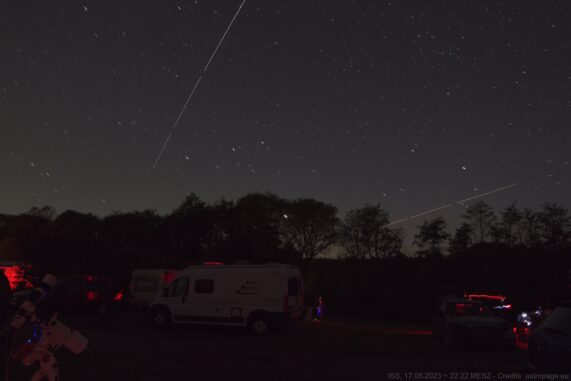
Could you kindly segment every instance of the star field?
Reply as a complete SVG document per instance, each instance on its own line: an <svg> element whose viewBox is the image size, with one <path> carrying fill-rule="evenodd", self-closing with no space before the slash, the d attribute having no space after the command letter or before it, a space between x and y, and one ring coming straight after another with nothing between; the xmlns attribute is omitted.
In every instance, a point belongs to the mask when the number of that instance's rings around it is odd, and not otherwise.
<svg viewBox="0 0 571 381"><path fill-rule="evenodd" d="M247 1L201 81L156 168L151 167L187 97L241 1L66 1L57 2L2 2L0 6L0 171L3 179L0 212L20 213L35 205L51 205L59 211L70 209L104 215L114 210L124 211L150 209L169 213L192 191L205 200L235 199L254 191L271 191L285 198L310 197L336 205L342 212L380 201L395 220L514 183L518 186L483 199L498 208L515 201L530 208L546 201L571 206L570 157L571 138L569 20L571 5L566 1ZM442 212L447 216L458 216L462 211L455 207Z"/></svg>

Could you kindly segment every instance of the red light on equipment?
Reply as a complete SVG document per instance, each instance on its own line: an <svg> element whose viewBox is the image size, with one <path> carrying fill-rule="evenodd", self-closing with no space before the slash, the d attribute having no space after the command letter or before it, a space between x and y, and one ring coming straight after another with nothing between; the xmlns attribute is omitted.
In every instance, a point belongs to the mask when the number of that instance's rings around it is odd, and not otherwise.
<svg viewBox="0 0 571 381"><path fill-rule="evenodd" d="M10 284L11 289L15 290L19 287L30 288L32 287L31 283L25 278L24 273L24 268L21 266L0 266L0 271L3 271L6 277Z"/></svg>

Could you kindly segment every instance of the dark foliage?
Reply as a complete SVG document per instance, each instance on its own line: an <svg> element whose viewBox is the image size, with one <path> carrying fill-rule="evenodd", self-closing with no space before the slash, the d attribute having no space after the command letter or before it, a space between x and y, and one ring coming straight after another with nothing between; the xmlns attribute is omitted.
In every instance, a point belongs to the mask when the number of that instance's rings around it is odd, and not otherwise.
<svg viewBox="0 0 571 381"><path fill-rule="evenodd" d="M127 286L133 268L179 268L208 261L264 263L275 261L300 265L304 273L308 302L324 296L329 314L375 318L426 321L436 297L443 289L501 293L507 295L515 306L527 309L545 300L567 297L566 277L571 265L571 219L566 208L546 202L538 211L529 209L519 210L515 203L499 212L501 219L496 225L493 210L484 203L477 203L466 215L467 222L461 225L450 240L446 256L445 241L449 237L444 219L437 218L420 225L416 240L421 247L416 258L402 255L403 230L389 228L389 213L376 205L350 211L342 223L338 221L336 207L311 199L285 200L273 194L254 193L233 201L222 200L208 205L192 193L171 214L161 215L152 210L112 214L103 218L70 210L57 215L51 207L35 208L18 216L0 215L0 259L31 263L39 276L49 271L60 276L87 274L105 276L112 279L118 289ZM345 258L326 259L319 256L332 246L345 249Z"/></svg>

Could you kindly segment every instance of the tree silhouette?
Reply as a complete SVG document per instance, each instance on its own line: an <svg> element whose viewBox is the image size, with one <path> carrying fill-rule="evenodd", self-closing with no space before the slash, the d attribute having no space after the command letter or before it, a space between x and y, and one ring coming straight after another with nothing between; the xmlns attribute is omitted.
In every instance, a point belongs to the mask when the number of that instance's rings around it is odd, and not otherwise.
<svg viewBox="0 0 571 381"><path fill-rule="evenodd" d="M532 247L538 245L540 242L540 234L539 230L540 226L539 215L537 212L530 208L525 208L522 214L522 218L520 222L520 228L522 232L523 237L523 241L527 246Z"/></svg>
<svg viewBox="0 0 571 381"><path fill-rule="evenodd" d="M492 208L488 204L483 201L479 201L469 206L462 218L467 219L477 237L478 242L483 243L489 234L494 223L495 223L496 217Z"/></svg>
<svg viewBox="0 0 571 381"><path fill-rule="evenodd" d="M85 259L87 270L91 273L108 275L117 281L125 282L133 269L142 268L152 268L162 264L161 260L169 250L165 237L164 226L164 219L151 210L137 212L121 213L116 212L104 218L100 225L100 239L102 243L102 249Z"/></svg>
<svg viewBox="0 0 571 381"><path fill-rule="evenodd" d="M403 236L390 230L387 225L388 221L389 213L381 208L380 205L366 205L360 209L349 210L340 228L340 244L344 249L347 256L349 257L363 260L364 259L389 257L394 255L395 241Z"/></svg>
<svg viewBox="0 0 571 381"><path fill-rule="evenodd" d="M539 213L538 217L540 224L541 234L547 246L552 249L557 249L566 247L569 245L571 236L571 216L568 215L568 210L565 208L554 203L546 203L542 205L542 209Z"/></svg>
<svg viewBox="0 0 571 381"><path fill-rule="evenodd" d="M231 262L243 258L236 245L236 240L238 228L235 218L235 206L234 202L222 199L211 205L209 209L212 216L211 248L207 254L206 260L215 261L224 261Z"/></svg>
<svg viewBox="0 0 571 381"><path fill-rule="evenodd" d="M170 237L170 241L172 249L176 255L188 261L192 260L197 262L201 262L207 257L207 253L212 244L213 224L213 216L208 207L196 194L192 193L185 198L181 205L174 210L171 214L167 216L166 222Z"/></svg>
<svg viewBox="0 0 571 381"><path fill-rule="evenodd" d="M41 215L27 214L21 214L8 221L2 230L3 237L0 243L0 255L2 259L9 259L24 262L35 263L40 267L50 263L53 250L53 242L51 238L51 221L47 218Z"/></svg>
<svg viewBox="0 0 571 381"><path fill-rule="evenodd" d="M52 220L54 219L57 214L56 210L53 208L49 206L44 206L40 208L35 206L31 208L25 214L33 216L41 217L51 221Z"/></svg>
<svg viewBox="0 0 571 381"><path fill-rule="evenodd" d="M79 213L71 210L67 210L59 215L53 222L52 227L55 251L54 249L54 255L59 262L58 275L64 275L86 273L90 273L88 264L101 248L98 247L99 241L100 221L95 215Z"/></svg>
<svg viewBox="0 0 571 381"><path fill-rule="evenodd" d="M422 249L417 252L422 256L428 255L435 256L442 256L442 243L443 243L450 238L450 234L446 230L447 224L443 217L437 217L429 221L424 221L423 224L417 227L420 231L415 235L414 242L417 245Z"/></svg>
<svg viewBox="0 0 571 381"><path fill-rule="evenodd" d="M387 229L385 232L383 249L386 257L395 257L402 254L402 248L404 241L406 237L406 231L402 228L396 228L392 229Z"/></svg>
<svg viewBox="0 0 571 381"><path fill-rule="evenodd" d="M332 245L337 239L336 228L339 222L336 216L337 210L335 206L311 199L298 199L286 204L286 212L282 217L281 231L286 242L292 246L299 258L298 263L301 259L309 262Z"/></svg>
<svg viewBox="0 0 571 381"><path fill-rule="evenodd" d="M236 247L243 255L243 259L248 259L260 262L269 261L276 261L283 260L285 256L281 255L284 249L280 235L280 230L281 222L286 209L284 200L273 194L269 193L253 193L240 198L236 203L234 210L234 219L235 227L232 238Z"/></svg>
<svg viewBox="0 0 571 381"><path fill-rule="evenodd" d="M521 230L520 228L523 217L522 213L517 207L515 202L508 207L504 209L500 212L502 220L499 226L501 237L507 246L511 247L515 244L522 241Z"/></svg>
<svg viewBox="0 0 571 381"><path fill-rule="evenodd" d="M460 227L458 227L453 238L450 239L449 244L449 249L452 254L463 254L467 252L468 248L472 245L473 241L472 239L473 233L473 229L471 225L467 223L462 223Z"/></svg>

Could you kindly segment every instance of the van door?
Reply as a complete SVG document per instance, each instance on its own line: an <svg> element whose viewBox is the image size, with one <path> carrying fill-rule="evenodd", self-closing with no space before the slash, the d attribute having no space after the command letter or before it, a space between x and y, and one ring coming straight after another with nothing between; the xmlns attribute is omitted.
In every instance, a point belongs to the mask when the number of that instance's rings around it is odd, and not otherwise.
<svg viewBox="0 0 571 381"><path fill-rule="evenodd" d="M199 276L191 282L189 294L190 295L189 310L190 317L188 317L189 321L208 323L222 323L226 322L223 313L223 309L220 298L219 293L216 292L216 280L209 276Z"/></svg>
<svg viewBox="0 0 571 381"><path fill-rule="evenodd" d="M184 317L189 314L187 300L190 279L188 277L176 278L165 290L164 294L164 300L171 310L173 321L185 321Z"/></svg>

